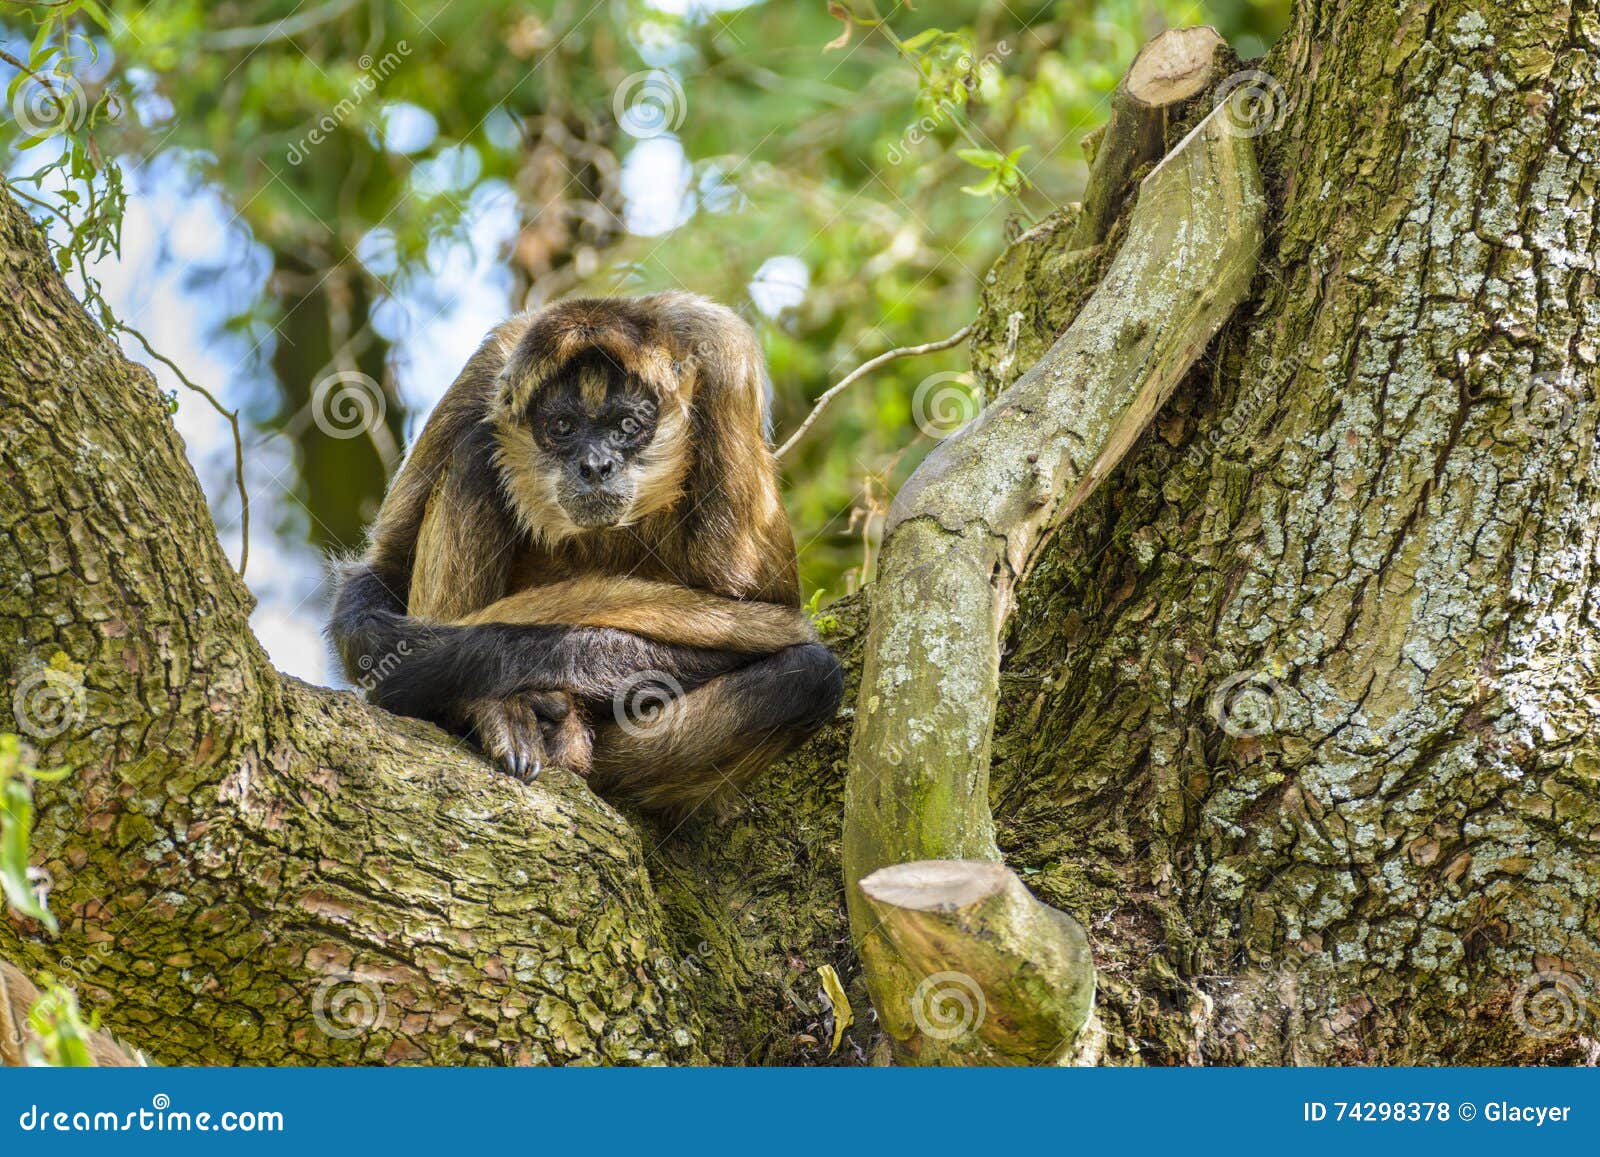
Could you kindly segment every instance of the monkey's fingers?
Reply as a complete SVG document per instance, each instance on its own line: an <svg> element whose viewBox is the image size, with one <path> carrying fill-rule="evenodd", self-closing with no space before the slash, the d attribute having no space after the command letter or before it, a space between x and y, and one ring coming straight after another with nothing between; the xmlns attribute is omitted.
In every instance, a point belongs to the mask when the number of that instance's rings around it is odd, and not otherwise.
<svg viewBox="0 0 1600 1157"><path fill-rule="evenodd" d="M523 782L530 782L539 775L547 760L540 718L519 696L505 700L479 702L468 709L476 739L481 749L505 772Z"/></svg>

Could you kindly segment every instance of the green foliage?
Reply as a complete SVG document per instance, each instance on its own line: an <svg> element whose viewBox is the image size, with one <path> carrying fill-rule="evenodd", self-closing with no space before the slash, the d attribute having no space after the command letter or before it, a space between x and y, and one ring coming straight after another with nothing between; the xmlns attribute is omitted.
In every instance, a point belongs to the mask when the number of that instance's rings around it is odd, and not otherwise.
<svg viewBox="0 0 1600 1157"><path fill-rule="evenodd" d="M34 25L27 59L6 59L15 70L4 95L11 114L12 148L19 154L38 153L42 159L7 178L13 193L58 222L62 230L52 250L62 274L75 277L82 299L109 329L116 325L89 268L95 261L120 252L120 232L126 197L121 169L115 157L105 154L98 137L121 116L122 104L111 89L89 90L79 75L98 66L100 49L95 39L79 30L83 24L109 32L110 18L97 0L69 0L53 5L6 3Z"/></svg>
<svg viewBox="0 0 1600 1157"><path fill-rule="evenodd" d="M440 239L463 237L479 193L497 181L515 192L524 228L506 262L518 275L516 305L570 292L629 293L685 287L730 303L758 325L774 372L774 429L780 440L803 420L816 396L856 365L884 351L948 336L973 318L983 275L1014 229L1041 220L1079 195L1087 170L1078 142L1104 119L1108 96L1140 43L1164 26L1211 22L1247 56L1260 51L1285 18L1287 0L1025 0L1005 5L956 0L881 7L866 0L767 0L721 11L674 14L643 0L619 0L597 8L549 0L420 5L393 0L309 6L289 0L115 4L108 23L94 6L0 3L20 20L49 23L58 52L40 63L83 73L91 41L103 55L84 88L106 115L85 119L86 138L115 129L113 148L82 143L107 208L60 207L85 235L65 260L80 268L90 238L110 239L121 192L112 157L166 153L221 191L274 263L265 297L236 321L265 340L282 398L254 412L301 444L309 526L342 528L322 545L356 547L353 531L377 499L383 476L364 440L329 442L309 423L290 426L311 384L357 350L382 373L384 342L374 331L372 310L397 294L428 289ZM785 460L787 493L808 588L848 591L867 578L884 503L932 444L913 412L919 383L965 366L962 349L895 362L850 389ZM624 228L621 177L644 150L662 151L656 128L684 151L680 214L665 232L644 236ZM661 123L646 133L628 114L640 93L655 93ZM432 127L411 143L390 139L396 109ZM805 281L780 310L773 302L797 267ZM356 255L380 236L389 261L366 264ZM388 421L401 432L407 415L391 387ZM304 332L307 313L326 334L315 342ZM109 118L118 101L139 115Z"/></svg>
<svg viewBox="0 0 1600 1157"><path fill-rule="evenodd" d="M20 915L39 921L53 933L59 930L57 921L29 878L29 849L32 827L32 784L33 780L56 781L70 773L65 769L47 773L39 771L33 764L32 753L14 733L0 733L0 890L9 906Z"/></svg>
<svg viewBox="0 0 1600 1157"><path fill-rule="evenodd" d="M30 1008L26 1021L35 1039L25 1046L30 1065L60 1067L96 1067L89 1042L90 1034L98 1029L98 1017L92 1018L86 1023L73 992L47 976L40 995Z"/></svg>
<svg viewBox="0 0 1600 1157"><path fill-rule="evenodd" d="M1001 195L1015 195L1027 184L1027 178L1018 165L1019 159L1028 148L1025 144L1004 155L990 149L974 148L957 150L957 156L988 174L977 186L962 186L961 192L976 196L987 196L992 199Z"/></svg>

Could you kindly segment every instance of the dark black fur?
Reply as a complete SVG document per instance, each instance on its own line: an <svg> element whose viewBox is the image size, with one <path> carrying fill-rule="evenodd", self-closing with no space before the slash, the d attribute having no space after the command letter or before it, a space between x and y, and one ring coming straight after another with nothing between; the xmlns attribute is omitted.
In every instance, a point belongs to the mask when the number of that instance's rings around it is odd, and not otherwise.
<svg viewBox="0 0 1600 1157"><path fill-rule="evenodd" d="M371 700L386 710L460 729L463 721L452 711L456 704L476 699L503 698L520 691L560 688L587 702L608 704L641 671L662 672L686 691L751 662L751 655L658 643L617 629L495 624L446 626L420 622L403 615L401 597L370 566L359 566L345 573L328 630L352 679L368 682ZM833 661L824 647L790 649L820 651Z"/></svg>

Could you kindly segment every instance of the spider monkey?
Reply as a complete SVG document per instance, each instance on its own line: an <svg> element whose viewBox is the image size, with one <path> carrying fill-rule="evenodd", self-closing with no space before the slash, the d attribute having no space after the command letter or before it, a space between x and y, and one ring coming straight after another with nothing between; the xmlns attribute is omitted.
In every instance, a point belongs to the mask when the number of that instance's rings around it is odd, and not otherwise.
<svg viewBox="0 0 1600 1157"><path fill-rule="evenodd" d="M755 333L730 310L691 294L665 293L641 298L571 299L507 320L488 336L437 406L385 498L361 561L343 568L329 632L349 675L369 679L376 704L468 736L507 773L530 781L547 761L588 775L597 791L679 818L705 805L721 811L737 787L834 717L842 694L842 670L800 609L795 549L766 435L767 378Z"/></svg>

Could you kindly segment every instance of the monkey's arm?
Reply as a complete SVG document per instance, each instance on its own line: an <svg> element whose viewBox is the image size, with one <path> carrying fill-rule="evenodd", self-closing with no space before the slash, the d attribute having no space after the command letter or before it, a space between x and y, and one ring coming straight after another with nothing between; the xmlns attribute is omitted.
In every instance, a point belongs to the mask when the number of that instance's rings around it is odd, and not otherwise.
<svg viewBox="0 0 1600 1157"><path fill-rule="evenodd" d="M454 725L460 703L505 697L525 691L565 690L584 700L610 700L629 689L641 671L651 671L688 689L749 663L750 655L726 650L661 643L616 628L488 623L461 625L432 624L406 615L397 595L373 567L362 566L345 575L334 610L332 634L352 680L372 682L372 700L390 711Z"/></svg>
<svg viewBox="0 0 1600 1157"><path fill-rule="evenodd" d="M733 651L747 655L771 654L793 645L815 642L818 636L800 608L759 601L735 599L675 584L623 576L593 575L532 587L505 597L459 620L460 625L505 624L614 628L660 644Z"/></svg>

